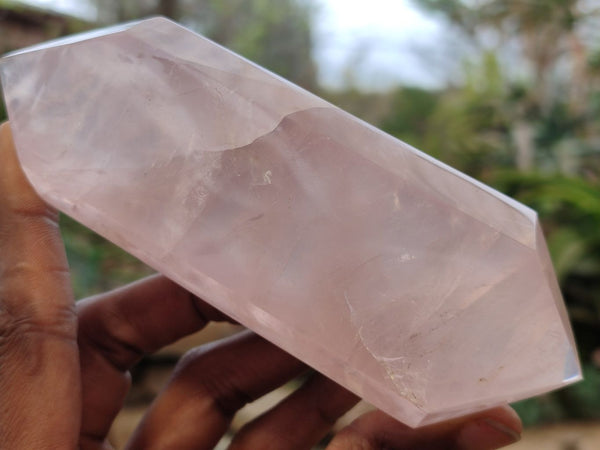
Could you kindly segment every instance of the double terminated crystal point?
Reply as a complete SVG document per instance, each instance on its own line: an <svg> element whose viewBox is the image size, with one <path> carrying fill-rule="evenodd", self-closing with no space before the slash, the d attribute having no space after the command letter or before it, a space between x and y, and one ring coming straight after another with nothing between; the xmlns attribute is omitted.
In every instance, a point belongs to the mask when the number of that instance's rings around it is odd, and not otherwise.
<svg viewBox="0 0 600 450"><path fill-rule="evenodd" d="M2 82L19 156L30 181L46 201L100 233L253 330L407 424L415 427L559 388L581 378L574 341L537 218L531 210L377 130L337 108L166 19L157 18L30 48L2 59Z"/></svg>

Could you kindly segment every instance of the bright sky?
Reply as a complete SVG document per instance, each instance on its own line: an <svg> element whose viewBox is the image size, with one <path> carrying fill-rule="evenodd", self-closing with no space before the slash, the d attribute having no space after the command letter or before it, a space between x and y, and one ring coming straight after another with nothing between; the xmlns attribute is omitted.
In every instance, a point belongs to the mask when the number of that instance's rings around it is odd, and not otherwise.
<svg viewBox="0 0 600 450"><path fill-rule="evenodd" d="M433 59L441 34L441 25L436 21L424 15L412 5L411 0L322 0L323 6L316 23L316 58L321 68L321 82L333 87L344 82L344 74L349 67L353 70L357 85L374 89L383 88L397 81L412 84L434 86L441 82L440 74L428 68Z"/></svg>
<svg viewBox="0 0 600 450"><path fill-rule="evenodd" d="M86 4L86 2L79 0L16 0L26 3L70 14L77 14L83 16L93 16L95 12L94 8Z"/></svg>
<svg viewBox="0 0 600 450"><path fill-rule="evenodd" d="M314 0L320 6L315 25L315 58L318 64L320 81L327 86L332 87L343 85L348 79L348 67L353 71L353 82L362 88L383 89L396 82L426 86L434 86L440 83L443 78L436 70L431 70L440 39L441 27L438 22L424 15L412 5L411 0ZM93 8L86 7L82 0L20 0L28 3L67 12L83 15L94 16Z"/></svg>

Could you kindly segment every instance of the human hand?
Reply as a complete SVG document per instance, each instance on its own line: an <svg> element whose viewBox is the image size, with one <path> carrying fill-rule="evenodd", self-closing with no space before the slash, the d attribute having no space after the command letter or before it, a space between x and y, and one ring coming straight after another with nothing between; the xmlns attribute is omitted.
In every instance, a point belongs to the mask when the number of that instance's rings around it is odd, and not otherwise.
<svg viewBox="0 0 600 450"><path fill-rule="evenodd" d="M58 227L58 213L38 198L25 178L18 164L8 124L0 127L0 449L108 449L107 434L116 415L121 408L130 384L129 371L143 356L203 327L210 321L228 320L220 312L163 277L154 276L124 288L74 303L70 287L69 271ZM188 449L212 449L226 431L235 412L245 404L272 390L304 371L306 367L296 359L252 333L245 332L226 340L191 351L179 362L167 386L151 406L129 444L129 448ZM338 433L327 448L331 450L352 449L493 449L514 442L521 431L521 423L515 413L506 406L465 418L416 430L410 429L378 411L366 414ZM243 428L234 439L231 449L309 449L329 432L334 422L358 401L355 396L321 375L315 374L297 391L278 405Z"/></svg>

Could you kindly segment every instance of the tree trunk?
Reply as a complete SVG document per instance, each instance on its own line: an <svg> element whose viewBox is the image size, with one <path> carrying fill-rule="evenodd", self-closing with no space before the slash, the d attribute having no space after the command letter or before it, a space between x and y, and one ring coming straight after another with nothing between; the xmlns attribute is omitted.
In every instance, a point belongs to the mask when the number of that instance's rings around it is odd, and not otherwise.
<svg viewBox="0 0 600 450"><path fill-rule="evenodd" d="M158 14L177 20L178 6L178 0L160 0L158 6L157 10Z"/></svg>
<svg viewBox="0 0 600 450"><path fill-rule="evenodd" d="M529 123L523 120L515 122L512 132L516 148L516 158L517 168L522 171L527 171L532 169L534 164L534 145L533 141L534 137L534 133L533 126Z"/></svg>

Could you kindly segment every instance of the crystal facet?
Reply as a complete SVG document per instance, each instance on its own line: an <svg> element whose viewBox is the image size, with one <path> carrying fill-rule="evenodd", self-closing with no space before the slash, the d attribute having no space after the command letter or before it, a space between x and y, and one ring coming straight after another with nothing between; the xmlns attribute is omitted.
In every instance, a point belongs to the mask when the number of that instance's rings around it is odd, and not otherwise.
<svg viewBox="0 0 600 450"><path fill-rule="evenodd" d="M46 201L100 233L250 328L410 426L419 426L559 388L580 378L580 369L567 316L535 212L391 137L305 91L166 19L157 18L26 49L3 59L0 68L8 111L20 159L30 180Z"/></svg>

